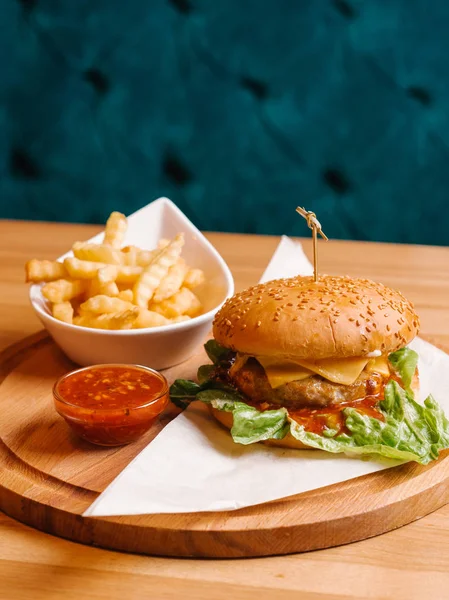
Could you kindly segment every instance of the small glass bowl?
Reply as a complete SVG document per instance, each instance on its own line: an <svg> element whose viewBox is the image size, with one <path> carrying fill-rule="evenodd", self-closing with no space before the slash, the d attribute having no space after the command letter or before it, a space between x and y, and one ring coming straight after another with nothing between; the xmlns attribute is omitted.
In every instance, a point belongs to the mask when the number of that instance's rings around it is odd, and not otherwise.
<svg viewBox="0 0 449 600"><path fill-rule="evenodd" d="M119 446L128 444L135 441L148 431L155 420L167 406L169 399L169 389L167 381L162 374L148 367L138 365L118 364L101 364L78 369L65 374L54 383L53 394L56 411L63 417L75 434L93 444L104 446ZM128 395L123 391L119 393L123 396L119 402L106 408L102 406L96 408L94 394L95 390L88 392L90 381L95 379L96 374L108 372L113 373L117 369L129 371L131 375L127 380L126 384L129 390ZM148 397L143 401L131 402L132 391L136 389L138 382L138 376L143 372L158 380L160 387L155 393L148 393ZM74 383L85 375L83 385L86 390L82 395L78 394L77 402L71 401L70 397L65 397L62 388L68 384L72 378ZM117 385L126 385L117 377ZM101 393L95 393L97 397L101 397ZM85 403L84 407L82 401L85 397ZM108 382L112 381L108 376ZM103 390L104 394L109 390Z"/></svg>

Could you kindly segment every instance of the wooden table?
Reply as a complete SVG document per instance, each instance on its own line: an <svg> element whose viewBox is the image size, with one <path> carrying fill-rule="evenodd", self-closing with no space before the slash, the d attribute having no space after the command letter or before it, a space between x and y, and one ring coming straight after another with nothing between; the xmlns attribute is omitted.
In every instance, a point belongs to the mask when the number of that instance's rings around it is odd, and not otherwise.
<svg viewBox="0 0 449 600"><path fill-rule="evenodd" d="M400 600L449 598L449 505L444 508L408 526L376 538L338 548L276 558L215 561L155 558L122 554L79 545L35 531L0 514L0 596L1 600L80 599L91 600L132 598L212 600L229 598L292 599L394 598ZM334 241L320 246L320 262L322 272L367 276L399 288L415 303L422 320L422 333L449 347L449 248L443 248ZM73 241L85 239L97 232L98 227L86 226L2 221L0 225L0 350L41 328L28 303L27 288L23 283L23 265L29 257L53 258L64 252ZM234 271L237 290L256 282L278 242L278 238L214 233L207 235ZM310 257L310 242L303 243Z"/></svg>

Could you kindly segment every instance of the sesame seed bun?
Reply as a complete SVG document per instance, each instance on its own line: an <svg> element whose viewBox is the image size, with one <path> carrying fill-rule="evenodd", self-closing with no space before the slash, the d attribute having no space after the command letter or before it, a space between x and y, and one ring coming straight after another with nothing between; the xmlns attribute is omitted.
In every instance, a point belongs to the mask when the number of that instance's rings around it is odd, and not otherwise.
<svg viewBox="0 0 449 600"><path fill-rule="evenodd" d="M212 334L220 344L235 351L252 355L275 356L279 359L313 359L361 357L371 354L378 355L393 352L409 343L418 333L419 321L412 304L403 297L401 293L367 279L354 279L347 277L321 276L316 283L311 276L298 276L293 278L277 280L257 285L235 295L227 301L215 317Z"/></svg>

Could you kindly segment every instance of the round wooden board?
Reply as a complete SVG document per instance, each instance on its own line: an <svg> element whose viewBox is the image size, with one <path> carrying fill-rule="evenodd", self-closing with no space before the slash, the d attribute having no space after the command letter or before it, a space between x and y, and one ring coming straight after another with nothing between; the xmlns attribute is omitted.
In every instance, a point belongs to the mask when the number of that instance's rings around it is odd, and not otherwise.
<svg viewBox="0 0 449 600"><path fill-rule="evenodd" d="M396 528L424 516L449 502L449 454L445 453L438 461L426 467L408 464L274 502L233 512L98 518L84 518L80 516L99 494L178 411L173 407L145 438L130 446L110 449L94 447L72 436L65 423L54 411L51 390L54 380L73 366L43 332L3 352L0 357L0 509L14 518L48 533L83 543L117 550L167 556L231 558L284 554L329 547L364 539ZM192 376L204 357L199 355L185 364L168 371L168 378Z"/></svg>

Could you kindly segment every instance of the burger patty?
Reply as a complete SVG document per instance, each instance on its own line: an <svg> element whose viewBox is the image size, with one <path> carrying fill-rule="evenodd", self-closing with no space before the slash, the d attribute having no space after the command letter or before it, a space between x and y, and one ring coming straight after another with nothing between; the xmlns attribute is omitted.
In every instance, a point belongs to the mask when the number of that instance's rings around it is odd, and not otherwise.
<svg viewBox="0 0 449 600"><path fill-rule="evenodd" d="M308 406L315 407L323 407L345 403L360 399L370 395L376 395L381 392L386 382L383 376L377 373L370 373L363 371L357 380L352 385L344 385L330 382L317 375L303 380L294 381L273 389L270 384L263 368L255 359L250 358L243 367L229 375L232 382L242 393L255 402L262 402L273 403L292 408L296 408Z"/></svg>

